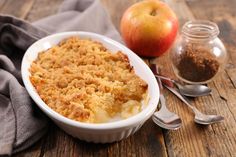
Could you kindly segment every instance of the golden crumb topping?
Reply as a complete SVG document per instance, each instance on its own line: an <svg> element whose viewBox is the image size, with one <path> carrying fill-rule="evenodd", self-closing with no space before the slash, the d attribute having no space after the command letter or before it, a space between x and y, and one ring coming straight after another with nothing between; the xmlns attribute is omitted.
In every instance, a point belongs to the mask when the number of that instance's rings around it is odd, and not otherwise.
<svg viewBox="0 0 236 157"><path fill-rule="evenodd" d="M141 111L141 102L146 94L148 85L136 75L131 65L127 56L121 52L112 53L104 47L101 43L86 39L81 39L77 37L73 37L67 39L47 50L39 53L38 57L32 64L30 68L30 80L41 98L47 105L60 114L74 120L83 122L96 123L107 122L116 117L127 118Z"/></svg>

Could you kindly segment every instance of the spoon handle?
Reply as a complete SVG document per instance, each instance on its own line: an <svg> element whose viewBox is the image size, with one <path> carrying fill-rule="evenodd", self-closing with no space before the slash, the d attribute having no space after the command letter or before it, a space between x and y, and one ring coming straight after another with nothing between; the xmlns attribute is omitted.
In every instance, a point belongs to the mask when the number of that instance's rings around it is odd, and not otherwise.
<svg viewBox="0 0 236 157"><path fill-rule="evenodd" d="M156 64L150 64L150 67L152 71L157 79L161 79L161 82L171 87L174 87L174 84L172 84L176 82L175 81L169 78L159 74L158 68Z"/></svg>
<svg viewBox="0 0 236 157"><path fill-rule="evenodd" d="M156 64L151 64L151 66L150 67L155 76L158 75L159 76L158 72L159 74L159 72L158 68ZM156 77L160 90L160 93L162 93L163 87L162 83L159 77Z"/></svg>
<svg viewBox="0 0 236 157"><path fill-rule="evenodd" d="M195 112L195 108L196 109L192 104L191 106L190 102L187 97L186 97L182 95L176 90L175 89L165 85L164 86L174 94L181 100L189 107Z"/></svg>
<svg viewBox="0 0 236 157"><path fill-rule="evenodd" d="M174 81L170 78L163 76L159 74L155 74L155 77L169 81L173 82Z"/></svg>
<svg viewBox="0 0 236 157"><path fill-rule="evenodd" d="M160 103L161 107L160 105L160 110L167 111L168 110L166 106L166 102L163 94L163 89L164 89L160 78L156 78L159 86L160 94ZM152 63L151 68L154 74L158 74L159 72L157 65L153 64Z"/></svg>

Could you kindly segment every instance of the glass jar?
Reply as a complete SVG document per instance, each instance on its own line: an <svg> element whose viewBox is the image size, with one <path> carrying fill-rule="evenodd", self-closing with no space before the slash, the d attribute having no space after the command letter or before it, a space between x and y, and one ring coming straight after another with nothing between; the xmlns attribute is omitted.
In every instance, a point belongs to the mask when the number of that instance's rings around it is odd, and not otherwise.
<svg viewBox="0 0 236 157"><path fill-rule="evenodd" d="M219 72L224 66L226 62L227 58L227 53L225 48L222 42L217 36L219 35L219 31L218 27L215 23L208 21L196 20L198 21L190 21L184 24L181 33L175 43L170 52L170 57L172 64L174 72L179 79L187 83L194 84L203 84L208 82L212 80Z"/></svg>

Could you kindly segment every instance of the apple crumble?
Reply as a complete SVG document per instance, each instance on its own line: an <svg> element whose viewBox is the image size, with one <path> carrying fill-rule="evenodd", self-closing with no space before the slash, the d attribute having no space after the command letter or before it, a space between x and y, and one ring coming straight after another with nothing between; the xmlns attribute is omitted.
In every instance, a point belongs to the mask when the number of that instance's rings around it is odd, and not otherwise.
<svg viewBox="0 0 236 157"><path fill-rule="evenodd" d="M112 53L100 43L89 39L81 39L78 37L71 37L63 41L49 49L40 53L35 61L31 64L30 71L31 74L30 79L32 83L42 100L53 110L66 117L80 122L97 123L107 122L118 116L124 119L140 112L142 108L142 101L146 96L148 84L135 74L134 70L130 64L127 56L121 52Z"/></svg>

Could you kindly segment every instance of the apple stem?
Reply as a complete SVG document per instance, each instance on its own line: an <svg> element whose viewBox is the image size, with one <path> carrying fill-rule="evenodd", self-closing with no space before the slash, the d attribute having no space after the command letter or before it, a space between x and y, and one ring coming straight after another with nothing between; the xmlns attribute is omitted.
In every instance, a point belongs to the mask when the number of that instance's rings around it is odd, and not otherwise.
<svg viewBox="0 0 236 157"><path fill-rule="evenodd" d="M156 10L152 10L150 14L151 16L155 16L157 14Z"/></svg>

